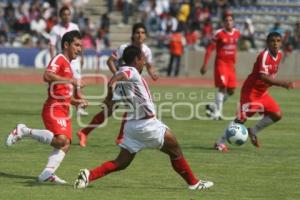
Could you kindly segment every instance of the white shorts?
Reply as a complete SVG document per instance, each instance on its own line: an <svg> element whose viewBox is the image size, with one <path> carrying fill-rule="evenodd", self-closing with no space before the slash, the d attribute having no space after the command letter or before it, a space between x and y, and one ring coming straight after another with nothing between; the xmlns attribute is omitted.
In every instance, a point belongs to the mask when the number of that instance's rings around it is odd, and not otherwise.
<svg viewBox="0 0 300 200"><path fill-rule="evenodd" d="M81 77L81 63L80 65L81 57L79 56L77 56L77 58L71 61L71 67L73 75L73 78L78 79L82 78Z"/></svg>
<svg viewBox="0 0 300 200"><path fill-rule="evenodd" d="M130 120L125 123L124 132L124 138L123 142L120 143L119 146L126 149L131 153L136 153L141 150L145 148L158 148L158 149L162 148L162 147L164 143L164 137L165 133L168 128L166 125L157 119L155 118L151 118L153 119L137 120Z"/></svg>

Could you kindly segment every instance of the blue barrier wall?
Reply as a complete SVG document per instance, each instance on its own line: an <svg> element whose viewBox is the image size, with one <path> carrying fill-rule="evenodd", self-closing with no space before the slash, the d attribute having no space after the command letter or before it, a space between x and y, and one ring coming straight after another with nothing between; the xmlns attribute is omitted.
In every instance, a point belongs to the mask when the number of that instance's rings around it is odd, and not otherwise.
<svg viewBox="0 0 300 200"><path fill-rule="evenodd" d="M33 68L31 67L38 68L45 68L50 60L50 54L48 49L29 48L6 48L0 47L0 68ZM104 50L99 54L94 50L89 49L84 51L84 64L83 69L96 69L98 66L98 55L99 57L99 65L100 69L107 70L106 61L111 54L113 50Z"/></svg>

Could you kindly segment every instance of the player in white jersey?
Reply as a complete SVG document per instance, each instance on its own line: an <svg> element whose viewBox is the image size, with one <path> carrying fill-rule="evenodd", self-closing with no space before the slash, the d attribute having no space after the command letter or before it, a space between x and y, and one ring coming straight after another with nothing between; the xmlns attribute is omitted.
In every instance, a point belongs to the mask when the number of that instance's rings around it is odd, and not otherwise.
<svg viewBox="0 0 300 200"><path fill-rule="evenodd" d="M82 188L86 188L90 182L100 178L112 172L122 170L129 166L136 154L136 153L145 148L156 148L169 155L173 169L185 180L188 185L189 189L195 190L208 188L213 186L213 183L209 181L202 181L195 177L183 155L180 147L176 139L167 126L155 117L155 111L150 92L146 82L141 75L145 61L141 49L135 46L131 45L124 50L123 56L126 66L120 68L108 83L110 94L113 93L113 98L125 102L131 109L129 112L129 118L125 126L125 131L124 140L119 144L121 151L115 160L105 162L101 165L91 170L84 169L80 170L78 177L75 182L74 187L79 189ZM113 92L113 88L115 84L118 84L118 90Z"/></svg>
<svg viewBox="0 0 300 200"><path fill-rule="evenodd" d="M115 50L109 58L107 64L111 72L114 74L117 72L117 67L118 66L122 66L123 63L122 58L123 52L126 47L130 45L133 45L141 49L142 53L145 58L145 65L148 73L153 80L157 80L158 78L157 73L156 75L155 69L152 63L152 53L149 47L144 43L146 39L147 29L143 23L137 23L133 25L132 32L131 43L122 44L119 48ZM107 117L111 115L113 111L113 104L109 98L107 98L104 103L106 104L108 110L103 110L96 114L88 125L84 128L78 131L77 135L78 135L80 142L80 146L85 147L88 134L96 127L103 123ZM126 119L127 113L124 113L121 127L119 133L118 137L116 139L116 143L118 143L122 140L123 136L123 130ZM117 66L116 67L115 62L119 62Z"/></svg>
<svg viewBox="0 0 300 200"><path fill-rule="evenodd" d="M50 55L52 59L56 54L57 54L61 52L61 40L64 34L67 32L75 30L80 31L78 25L74 23L71 22L71 11L69 7L65 6L60 9L59 14L61 21L61 22L57 24L51 29L50 36L50 42L49 46L50 50ZM81 56L77 56L77 58L71 61L71 68L73 73L73 77L76 79L81 79L81 67L83 64L83 57ZM78 107L77 110L79 115L86 115L88 114L82 107ZM80 94L80 91L78 87L75 96L78 99L82 98Z"/></svg>

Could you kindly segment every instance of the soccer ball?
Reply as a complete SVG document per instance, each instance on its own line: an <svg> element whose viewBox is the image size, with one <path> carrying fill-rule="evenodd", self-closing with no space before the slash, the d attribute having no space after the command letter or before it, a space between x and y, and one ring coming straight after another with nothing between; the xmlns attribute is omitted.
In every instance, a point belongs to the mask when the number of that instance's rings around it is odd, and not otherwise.
<svg viewBox="0 0 300 200"><path fill-rule="evenodd" d="M238 123L233 123L229 125L225 132L226 138L229 143L232 144L239 146L243 145L247 140L248 136L248 132L247 128L243 125Z"/></svg>

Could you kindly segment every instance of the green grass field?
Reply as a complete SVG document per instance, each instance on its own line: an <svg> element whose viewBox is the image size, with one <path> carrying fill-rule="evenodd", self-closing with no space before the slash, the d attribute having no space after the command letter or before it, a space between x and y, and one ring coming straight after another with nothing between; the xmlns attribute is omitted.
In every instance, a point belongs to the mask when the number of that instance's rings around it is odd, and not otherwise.
<svg viewBox="0 0 300 200"><path fill-rule="evenodd" d="M206 102L215 89L168 87L160 88L156 87L151 89L156 95L156 104L161 105L166 104L164 108L171 108L172 104L167 103L191 102L198 113L190 116L191 106L174 106L176 116L190 118L186 120L174 120L170 112L163 112L162 120L173 130L193 171L201 178L213 181L215 185L212 189L205 191L190 191L183 180L172 170L168 157L156 150L145 150L139 153L127 170L111 174L93 183L85 190L73 190L73 183L80 168L92 168L109 159L114 159L120 149L113 143L119 129L120 121L109 119L105 127L96 129L90 137L87 148L80 148L75 133L70 153L67 156L57 172L58 176L67 180L69 184L63 186L48 184L37 184L36 178L43 168L51 151L50 147L29 139L25 139L10 148L2 146L0 152L0 199L19 200L47 200L52 199L75 200L80 199L101 200L140 200L144 199L169 200L194 200L199 199L212 200L223 199L227 200L266 199L291 200L300 198L300 147L299 120L300 114L299 103L300 95L299 90L288 91L280 88L272 89L271 93L279 103L284 113L284 118L279 123L264 130L258 135L263 147L257 151L249 142L241 147L231 147L231 152L224 154L211 149L215 140L222 132L229 121L219 121L201 120L196 116L203 115L203 108L196 109L199 102ZM0 84L0 97L0 125L1 143L4 144L7 133L15 127L16 123L26 123L29 127L43 128L43 124L40 116L42 105L46 97L46 85L14 84ZM225 104L225 116L234 116L236 102L239 96L238 91L235 96ZM85 89L87 94L95 95L102 91L100 87L91 86ZM100 108L96 106L91 106L88 110L92 114L81 120L86 123ZM73 130L74 134L79 128L78 123L74 117ZM255 121L249 121L246 125L251 125Z"/></svg>

